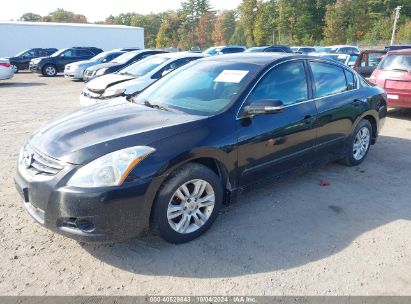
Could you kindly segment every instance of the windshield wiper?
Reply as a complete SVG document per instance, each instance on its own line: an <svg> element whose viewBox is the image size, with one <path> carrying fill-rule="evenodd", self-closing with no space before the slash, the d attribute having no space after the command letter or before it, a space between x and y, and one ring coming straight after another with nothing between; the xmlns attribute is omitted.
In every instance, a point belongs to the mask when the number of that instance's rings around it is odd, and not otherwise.
<svg viewBox="0 0 411 304"><path fill-rule="evenodd" d="M148 107L160 110L168 111L171 112L170 109L164 107L156 104L152 104L152 103L148 101L144 101L144 105Z"/></svg>

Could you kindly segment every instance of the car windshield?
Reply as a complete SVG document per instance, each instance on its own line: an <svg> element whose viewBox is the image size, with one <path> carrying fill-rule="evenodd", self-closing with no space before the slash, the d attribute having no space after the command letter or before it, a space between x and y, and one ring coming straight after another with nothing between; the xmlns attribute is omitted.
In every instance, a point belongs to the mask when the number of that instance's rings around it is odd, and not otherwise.
<svg viewBox="0 0 411 304"><path fill-rule="evenodd" d="M258 66L246 63L234 63L208 60L206 61L197 61L160 80L132 100L138 104L148 104L163 108L180 111L191 114L205 116L214 114L224 109L236 98L239 93L253 77L257 70Z"/></svg>
<svg viewBox="0 0 411 304"><path fill-rule="evenodd" d="M102 62L105 57L111 53L108 52L104 52L100 53L97 55L91 58L90 61L97 61Z"/></svg>
<svg viewBox="0 0 411 304"><path fill-rule="evenodd" d="M245 52L263 52L265 48L263 47L251 47L253 48L246 49Z"/></svg>
<svg viewBox="0 0 411 304"><path fill-rule="evenodd" d="M152 57L149 57L143 60L129 66L119 72L119 74L129 75L136 76L136 77L145 75L153 70L162 64L170 59L169 57L161 56L157 57L156 56Z"/></svg>
<svg viewBox="0 0 411 304"><path fill-rule="evenodd" d="M26 50L24 51L23 51L19 53L16 55L15 56L15 57L19 57L23 55L24 54L30 50Z"/></svg>
<svg viewBox="0 0 411 304"><path fill-rule="evenodd" d="M322 48L317 48L317 52L320 53L333 53L333 49L329 47L320 47ZM335 48L334 50L336 50Z"/></svg>
<svg viewBox="0 0 411 304"><path fill-rule="evenodd" d="M213 47L209 48L203 52L209 55L213 55L217 54L217 52L221 49L219 48L218 48Z"/></svg>
<svg viewBox="0 0 411 304"><path fill-rule="evenodd" d="M121 55L112 61L113 63L117 63L124 64L128 62L130 60L137 55L137 54L133 52L129 52L122 55Z"/></svg>
<svg viewBox="0 0 411 304"><path fill-rule="evenodd" d="M387 54L381 62L379 68L383 70L393 70L397 69L402 70L406 70L411 72L411 54Z"/></svg>
<svg viewBox="0 0 411 304"><path fill-rule="evenodd" d="M68 49L63 49L59 50L52 54L51 57L57 57L58 56L67 50Z"/></svg>

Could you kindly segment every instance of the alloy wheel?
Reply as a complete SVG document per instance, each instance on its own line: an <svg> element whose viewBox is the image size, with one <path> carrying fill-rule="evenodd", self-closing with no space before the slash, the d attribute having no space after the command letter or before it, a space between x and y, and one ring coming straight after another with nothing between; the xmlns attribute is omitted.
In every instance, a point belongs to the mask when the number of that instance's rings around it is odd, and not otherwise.
<svg viewBox="0 0 411 304"><path fill-rule="evenodd" d="M54 76L56 73L56 71L54 67L53 66L49 66L47 67L46 67L45 71L48 76Z"/></svg>
<svg viewBox="0 0 411 304"><path fill-rule="evenodd" d="M371 138L369 129L366 127L362 127L358 132L354 140L353 149L353 155L354 159L358 161L364 158L368 150L370 142L370 138Z"/></svg>
<svg viewBox="0 0 411 304"><path fill-rule="evenodd" d="M213 211L215 204L215 195L213 187L207 181L200 179L196 179L185 183L178 188L173 195L168 205L167 212L167 217L170 227L175 231L182 234L192 233L202 227L209 219Z"/></svg>

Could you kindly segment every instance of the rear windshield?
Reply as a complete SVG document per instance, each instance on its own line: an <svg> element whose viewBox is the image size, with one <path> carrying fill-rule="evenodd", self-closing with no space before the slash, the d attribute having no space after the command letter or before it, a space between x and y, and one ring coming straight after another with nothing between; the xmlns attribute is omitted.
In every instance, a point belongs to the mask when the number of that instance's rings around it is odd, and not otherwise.
<svg viewBox="0 0 411 304"><path fill-rule="evenodd" d="M405 54L387 54L381 62L379 68L383 70L395 70L395 69L411 71L411 55Z"/></svg>

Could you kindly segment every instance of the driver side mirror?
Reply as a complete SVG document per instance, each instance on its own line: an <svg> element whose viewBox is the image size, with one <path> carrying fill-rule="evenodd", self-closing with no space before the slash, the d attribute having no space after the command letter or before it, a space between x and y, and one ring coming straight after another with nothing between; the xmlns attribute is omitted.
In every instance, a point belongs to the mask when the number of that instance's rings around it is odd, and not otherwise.
<svg viewBox="0 0 411 304"><path fill-rule="evenodd" d="M282 101L278 100L261 100L259 101L254 102L250 105L245 107L242 115L249 116L269 114L273 114L280 113L284 111L285 107Z"/></svg>

